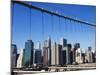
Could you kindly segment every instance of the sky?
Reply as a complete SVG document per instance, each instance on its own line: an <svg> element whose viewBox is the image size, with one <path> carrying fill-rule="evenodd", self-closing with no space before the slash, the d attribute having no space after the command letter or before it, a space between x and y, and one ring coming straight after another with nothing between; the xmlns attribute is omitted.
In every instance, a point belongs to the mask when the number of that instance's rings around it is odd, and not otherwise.
<svg viewBox="0 0 100 75"><path fill-rule="evenodd" d="M77 42L79 42L81 46L81 48L86 49L87 49L88 46L92 46L94 49L95 45L95 27L87 26L87 25L75 22L69 20L56 16L53 15L53 16L44 12L44 13L38 10L32 9L31 10L31 15L30 12L30 8L17 4L14 4L14 7L12 9L12 36L13 44L14 42L17 46L19 52L20 50L20 49L24 48L25 42L30 39L32 39L35 45L36 45L38 41L43 42L43 40L45 40L50 36L52 41L54 42L55 40L58 44L60 41L61 37L63 37L67 39L68 43L71 43L72 45ZM71 17L80 19L93 24L96 24L96 8L95 6L81 5L63 4L47 3L35 2L30 3L35 6L43 8L51 11L58 12L58 13L66 16L70 16ZM31 33L30 32L30 24L31 26ZM30 14L31 16L31 22L30 19ZM31 35L30 37L30 33Z"/></svg>

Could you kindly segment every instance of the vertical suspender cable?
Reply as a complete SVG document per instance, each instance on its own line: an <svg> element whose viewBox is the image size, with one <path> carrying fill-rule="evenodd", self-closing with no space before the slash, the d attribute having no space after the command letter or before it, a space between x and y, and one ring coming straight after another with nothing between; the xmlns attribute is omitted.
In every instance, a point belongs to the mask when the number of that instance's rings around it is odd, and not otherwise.
<svg viewBox="0 0 100 75"><path fill-rule="evenodd" d="M67 33L67 37L69 40L70 28L70 20L66 19L66 24L67 28L66 33Z"/></svg>
<svg viewBox="0 0 100 75"><path fill-rule="evenodd" d="M88 41L90 45L90 27L88 25ZM88 44L88 46L89 46L89 45Z"/></svg>
<svg viewBox="0 0 100 75"><path fill-rule="evenodd" d="M41 10L42 14L42 37L44 41L44 12L42 11Z"/></svg>
<svg viewBox="0 0 100 75"><path fill-rule="evenodd" d="M65 21L65 25L64 28L65 28L64 30L64 34L67 38L66 33L67 35L67 26L66 19L64 17Z"/></svg>
<svg viewBox="0 0 100 75"><path fill-rule="evenodd" d="M31 39L31 8L29 8L29 39ZM31 3L30 4L31 6Z"/></svg>
<svg viewBox="0 0 100 75"><path fill-rule="evenodd" d="M58 23L59 28L58 31L60 32L56 32L60 35L58 36L62 36L61 35L60 27L61 29L60 23L61 25L60 21L60 17L58 15L59 21L59 25ZM60 37L60 38L61 38L62 37Z"/></svg>
<svg viewBox="0 0 100 75"><path fill-rule="evenodd" d="M75 38L75 42L77 42L77 31L76 26L76 22L74 20L74 29L73 33L76 33Z"/></svg>
<svg viewBox="0 0 100 75"><path fill-rule="evenodd" d="M65 29L64 35L65 33L66 38L68 38L67 36L68 34L67 33L68 29L67 31L68 27L67 26L67 21L66 20L68 19L65 19L65 25L64 29L65 27L64 31Z"/></svg>
<svg viewBox="0 0 100 75"><path fill-rule="evenodd" d="M52 13L51 15L51 22L52 34L52 38L53 40L54 31L53 26L54 28L54 19Z"/></svg>
<svg viewBox="0 0 100 75"><path fill-rule="evenodd" d="M14 42L13 37L13 31L14 19L14 4L13 1L11 6L12 8L11 15L12 13L11 24L11 43L13 43Z"/></svg>

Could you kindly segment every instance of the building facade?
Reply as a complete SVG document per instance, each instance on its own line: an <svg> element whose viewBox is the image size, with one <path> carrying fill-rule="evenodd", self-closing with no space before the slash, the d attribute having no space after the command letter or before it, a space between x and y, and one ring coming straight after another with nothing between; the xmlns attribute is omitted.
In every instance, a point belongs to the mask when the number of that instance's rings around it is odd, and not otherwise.
<svg viewBox="0 0 100 75"><path fill-rule="evenodd" d="M21 49L20 53L17 60L17 68L22 68L23 66L23 59L24 49Z"/></svg>
<svg viewBox="0 0 100 75"><path fill-rule="evenodd" d="M17 46L15 44L11 44L11 67L14 68L17 66Z"/></svg>
<svg viewBox="0 0 100 75"><path fill-rule="evenodd" d="M58 44L56 46L56 51L55 55L56 59L56 65L62 65L63 64L63 60L62 49L62 45Z"/></svg>
<svg viewBox="0 0 100 75"><path fill-rule="evenodd" d="M51 54L51 65L57 65L55 66L59 65L62 65L63 63L63 56L62 45L58 44L56 44L56 41L52 47Z"/></svg>
<svg viewBox="0 0 100 75"><path fill-rule="evenodd" d="M71 52L72 46L71 44L67 44L66 55L66 64L71 64L71 54L70 56Z"/></svg>
<svg viewBox="0 0 100 75"><path fill-rule="evenodd" d="M52 45L51 56L51 65L56 65L56 44L57 46L56 42Z"/></svg>
<svg viewBox="0 0 100 75"><path fill-rule="evenodd" d="M44 66L48 66L49 64L49 58L48 55L49 57L49 52L48 47L43 47L43 64Z"/></svg>
<svg viewBox="0 0 100 75"><path fill-rule="evenodd" d="M25 42L25 48L23 60L23 65L26 67L31 67L32 66L34 61L33 58L34 50L33 52L34 46L34 42L33 44L32 40L27 40L27 42Z"/></svg>
<svg viewBox="0 0 100 75"><path fill-rule="evenodd" d="M45 65L49 65L47 66L51 65L51 38L49 36L48 40L46 40L44 41L43 50L43 64Z"/></svg>
<svg viewBox="0 0 100 75"><path fill-rule="evenodd" d="M42 51L38 49L36 49L35 52L35 64L38 64L36 65L41 64L42 64Z"/></svg>
<svg viewBox="0 0 100 75"><path fill-rule="evenodd" d="M88 47L88 51L86 53L86 58L85 56L86 62L91 63L93 63L93 52L91 50L93 49L90 47Z"/></svg>

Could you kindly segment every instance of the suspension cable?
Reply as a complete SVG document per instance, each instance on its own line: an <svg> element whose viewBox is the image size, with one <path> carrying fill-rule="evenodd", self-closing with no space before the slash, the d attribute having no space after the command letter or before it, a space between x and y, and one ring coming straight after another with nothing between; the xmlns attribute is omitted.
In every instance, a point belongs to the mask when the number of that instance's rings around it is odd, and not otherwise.
<svg viewBox="0 0 100 75"><path fill-rule="evenodd" d="M14 19L14 5L16 4L12 3L12 16L11 21L12 25L11 23L12 28L11 31L12 34L11 39L12 37L11 42L12 44L14 42L13 37L13 31Z"/></svg>
<svg viewBox="0 0 100 75"><path fill-rule="evenodd" d="M53 40L54 30L54 17L51 13L51 24L52 34L52 38Z"/></svg>
<svg viewBox="0 0 100 75"><path fill-rule="evenodd" d="M29 37L31 40L31 8L29 8ZM31 3L30 4L31 6Z"/></svg>
<svg viewBox="0 0 100 75"><path fill-rule="evenodd" d="M41 11L42 15L42 37L44 41L44 13L45 12Z"/></svg>
<svg viewBox="0 0 100 75"><path fill-rule="evenodd" d="M60 21L62 21L60 19L62 18L58 17L59 18L58 22L59 20L58 28L59 26L58 30L59 32L58 33L61 38L61 25L60 27L61 23Z"/></svg>
<svg viewBox="0 0 100 75"><path fill-rule="evenodd" d="M25 6L28 7L38 10L43 11L41 12L45 12L49 14L53 14L53 15L61 17L74 21L81 23L87 24L87 25L95 27L97 26L93 24L91 24L90 23L80 20L67 16L62 15L56 12L52 12L48 10L41 8L31 5L30 5L27 3L19 1L12 1L13 3L17 3Z"/></svg>

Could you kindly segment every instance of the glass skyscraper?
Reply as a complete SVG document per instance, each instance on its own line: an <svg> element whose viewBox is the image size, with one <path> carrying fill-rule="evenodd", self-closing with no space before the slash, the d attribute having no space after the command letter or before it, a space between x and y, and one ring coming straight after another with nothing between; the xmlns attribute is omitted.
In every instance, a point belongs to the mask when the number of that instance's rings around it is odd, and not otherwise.
<svg viewBox="0 0 100 75"><path fill-rule="evenodd" d="M16 67L17 59L17 46L15 44L11 44L11 66L12 68Z"/></svg>
<svg viewBox="0 0 100 75"><path fill-rule="evenodd" d="M25 42L25 46L24 55L23 62L23 66L28 67L32 66L33 64L33 53L34 55L33 51L34 47L34 42L33 44L32 40L27 40L27 42Z"/></svg>

